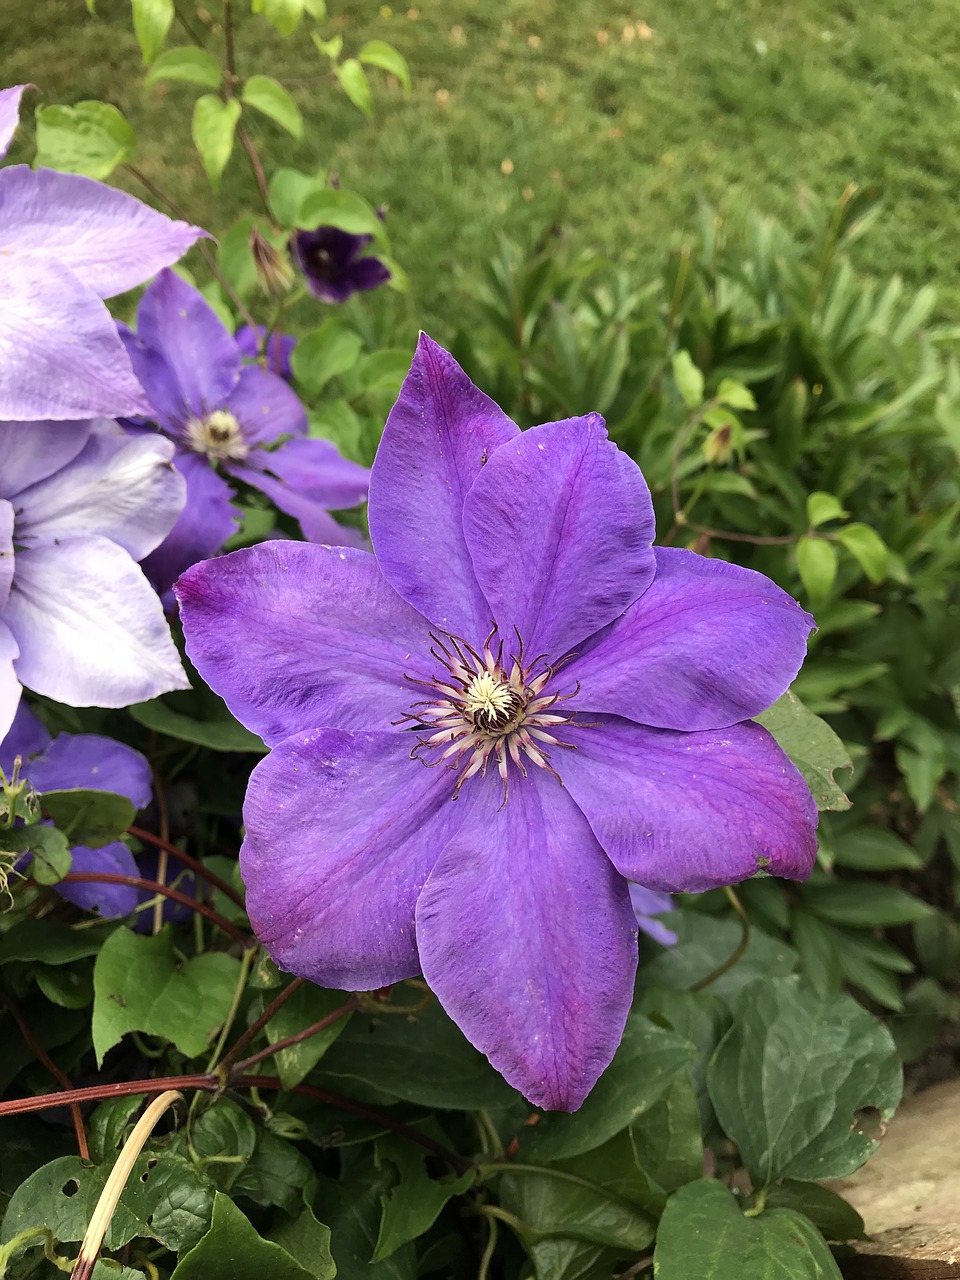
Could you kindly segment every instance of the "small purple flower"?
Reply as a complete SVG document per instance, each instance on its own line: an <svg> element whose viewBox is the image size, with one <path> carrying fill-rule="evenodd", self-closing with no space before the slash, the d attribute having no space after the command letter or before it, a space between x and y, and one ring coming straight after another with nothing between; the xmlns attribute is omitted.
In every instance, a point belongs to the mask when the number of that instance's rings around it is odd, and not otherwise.
<svg viewBox="0 0 960 1280"><path fill-rule="evenodd" d="M758 573L681 550L652 547L655 514L637 465L611 443L597 414L520 431L443 350L424 335L382 438L371 477L370 524L374 553L273 541L193 568L177 584L188 651L204 678L272 749L249 779L241 860L251 922L278 965L328 987L368 990L422 973L451 1017L513 1085L544 1108L577 1109L615 1053L630 1005L637 962L636 923L627 881L660 891L701 890L748 878L760 868L791 879L807 876L815 858L817 809L800 773L754 717L784 693L800 667L813 621L783 590Z"/></svg>
<svg viewBox="0 0 960 1280"><path fill-rule="evenodd" d="M184 502L184 483L171 466L172 445L156 436L128 437L116 422L103 419L93 422L0 422L0 735L10 730L23 685L38 693L75 706L121 707L176 689L189 687L158 599L137 563L160 543L174 525Z"/></svg>
<svg viewBox="0 0 960 1280"><path fill-rule="evenodd" d="M134 368L150 399L152 420L177 444L176 465L187 484L187 501L180 521L144 567L161 592L166 592L182 571L200 559L215 554L234 530L233 489L221 472L266 494L278 508L297 519L306 538L332 545L353 544L354 535L337 524L328 511L355 506L366 497L369 471L343 458L329 441L305 438L307 419L299 399L281 378L255 365L244 365L243 351L198 291L167 269L147 289L139 306L137 334L121 329Z"/></svg>
<svg viewBox="0 0 960 1280"><path fill-rule="evenodd" d="M331 226L321 226L312 231L298 230L293 233L289 245L292 258L304 277L309 290L324 301L332 303L343 302L355 293L375 289L392 278L389 269L375 255L363 256L363 252L373 239L370 234L356 235Z"/></svg>
<svg viewBox="0 0 960 1280"><path fill-rule="evenodd" d="M39 792L76 789L101 790L126 796L138 810L148 805L151 795L151 772L147 760L132 748L102 736L61 734L54 739L24 702L19 708L9 733L0 742L0 768L10 778L16 756L21 758L20 774ZM134 911L139 901L151 895L132 886L90 883L64 883L53 886L59 896L79 907L110 919L125 916ZM138 866L128 847L121 840L93 849L83 846L73 846L71 871L139 876Z"/></svg>
<svg viewBox="0 0 960 1280"><path fill-rule="evenodd" d="M658 917L674 910L671 894L645 888L637 884L630 884L629 889L631 905L639 928L656 941L666 946L675 945L678 936L664 924Z"/></svg>
<svg viewBox="0 0 960 1280"><path fill-rule="evenodd" d="M0 418L21 421L74 419L143 413L147 404L103 300L132 288L180 257L205 232L182 222L174 222L128 195L85 177L18 165L0 172ZM0 159L5 154L17 124L20 98L27 85L0 91Z"/></svg>
<svg viewBox="0 0 960 1280"><path fill-rule="evenodd" d="M270 336L265 352L265 366L268 371L288 381L292 378L290 359L297 342L297 338L274 331ZM244 326L238 330L235 336L236 343L247 360L259 360L261 353L261 347L267 332L266 327L259 326Z"/></svg>

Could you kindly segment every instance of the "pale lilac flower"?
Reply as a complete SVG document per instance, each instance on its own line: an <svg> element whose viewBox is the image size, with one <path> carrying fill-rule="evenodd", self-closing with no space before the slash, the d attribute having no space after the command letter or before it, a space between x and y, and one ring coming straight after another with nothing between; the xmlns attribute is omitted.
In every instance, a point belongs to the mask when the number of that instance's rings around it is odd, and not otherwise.
<svg viewBox="0 0 960 1280"><path fill-rule="evenodd" d="M269 542L193 568L177 586L188 650L204 678L273 750L253 772L248 789L241 863L252 925L279 966L334 989L373 989L422 972L450 1016L514 1086L543 1107L575 1109L591 1089L620 1042L633 991L638 945L628 880L659 891L702 890L767 872L801 879L814 865L817 811L803 778L769 734L750 719L782 695L800 668L813 620L788 595L761 574L681 550L652 548L655 516L637 465L611 444L597 414L520 431L439 346L424 337L385 429L371 477L370 527L374 552Z"/></svg>
<svg viewBox="0 0 960 1280"><path fill-rule="evenodd" d="M217 552L234 530L233 489L225 476L260 489L282 511L297 519L306 538L332 545L353 544L357 536L337 524L329 511L355 506L366 497L369 471L343 458L330 441L305 438L307 419L301 402L281 378L243 360L243 351L199 292L167 269L146 289L137 314L137 334L121 330L134 367L150 399L150 416L177 445L176 464L187 484L187 501L179 523L144 567L160 590L165 591L186 567Z"/></svg>
<svg viewBox="0 0 960 1280"><path fill-rule="evenodd" d="M157 598L136 562L158 545L176 521L184 500L183 481L170 464L172 445L158 437L129 438L115 422L104 419L93 422L0 422L0 702L0 735L10 730L23 685L50 698L76 706L121 707L188 684Z"/></svg>
<svg viewBox="0 0 960 1280"><path fill-rule="evenodd" d="M75 419L143 413L147 404L103 299L129 290L181 256L205 232L181 222L175 222L128 195L86 177L18 165L0 171L0 419L27 421ZM0 157L5 155L17 123L20 97L26 85L0 92Z"/></svg>
<svg viewBox="0 0 960 1280"><path fill-rule="evenodd" d="M149 803L151 796L151 772L147 759L133 748L101 736L62 734L53 739L33 711L22 702L8 734L0 742L0 767L9 779L17 756L21 759L20 778L26 778L37 792L78 789L100 790L126 796L138 811ZM95 912L108 919L129 915L149 893L128 885L81 883L58 883L52 887L61 897L84 910ZM120 840L95 848L73 845L71 871L139 876L140 872L130 849Z"/></svg>
<svg viewBox="0 0 960 1280"><path fill-rule="evenodd" d="M630 884L629 889L631 905L639 928L656 941L667 946L675 944L677 940L677 934L671 930L658 917L674 910L671 894L646 888L637 884Z"/></svg>
<svg viewBox="0 0 960 1280"><path fill-rule="evenodd" d="M345 301L355 293L371 290L389 281L391 273L381 260L364 252L374 238L368 234L353 234L331 226L321 226L312 231L296 230L291 237L289 246L292 259L302 273L308 289L325 302L336 303Z"/></svg>

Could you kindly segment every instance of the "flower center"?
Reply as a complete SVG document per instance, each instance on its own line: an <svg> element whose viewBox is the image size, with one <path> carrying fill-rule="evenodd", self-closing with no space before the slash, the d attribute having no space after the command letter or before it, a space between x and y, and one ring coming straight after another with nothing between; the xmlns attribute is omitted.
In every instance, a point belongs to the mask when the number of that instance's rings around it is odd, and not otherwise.
<svg viewBox="0 0 960 1280"><path fill-rule="evenodd" d="M556 737L553 729L574 719L572 714L557 714L556 705L577 695L579 684L568 694L553 693L547 687L559 668L544 664L541 656L527 663L519 636L517 654L504 660L503 646L495 627L479 651L458 636L430 634L434 644L430 651L443 671L426 681L407 676L409 683L428 689L428 697L413 704L408 714L395 723L413 725L420 733L410 755L430 767L442 764L459 773L453 793L455 799L465 781L478 773L485 776L488 764L494 762L503 785L503 804L507 800L511 763L525 778L528 761L560 778L550 761L550 747L574 749Z"/></svg>
<svg viewBox="0 0 960 1280"><path fill-rule="evenodd" d="M313 250L309 257L309 267L313 274L324 280L332 280L335 275L335 261L333 255L329 249L320 247Z"/></svg>
<svg viewBox="0 0 960 1280"><path fill-rule="evenodd" d="M250 446L245 442L241 425L233 414L224 410L217 410L202 418L191 417L188 421L186 428L189 447L196 452L205 454L213 461L242 460L247 456Z"/></svg>

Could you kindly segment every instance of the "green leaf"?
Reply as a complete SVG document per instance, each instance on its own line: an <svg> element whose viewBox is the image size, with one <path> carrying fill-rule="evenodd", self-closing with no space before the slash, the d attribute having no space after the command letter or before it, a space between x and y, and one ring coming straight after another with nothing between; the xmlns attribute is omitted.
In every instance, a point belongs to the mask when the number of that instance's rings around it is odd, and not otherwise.
<svg viewBox="0 0 960 1280"><path fill-rule="evenodd" d="M641 965L638 975L638 988L642 991L647 985L660 984L666 987L688 988L710 975L729 958L741 942L742 930L738 920L729 917L719 918L688 910L680 910L671 915L671 928L677 935L677 943L667 948L660 948L653 959ZM782 941L770 937L754 927L751 931L747 948L733 967L711 983L710 994L727 997L760 977L779 977L793 972L797 962L796 953Z"/></svg>
<svg viewBox="0 0 960 1280"><path fill-rule="evenodd" d="M287 91L274 78L264 75L253 75L244 84L241 95L243 103L255 108L279 125L299 141L303 135L303 120L299 107Z"/></svg>
<svg viewBox="0 0 960 1280"><path fill-rule="evenodd" d="M67 837L54 827L38 823L1 834L0 848L19 854L32 854L29 874L39 885L51 885L59 882L70 870L72 858Z"/></svg>
<svg viewBox="0 0 960 1280"><path fill-rule="evenodd" d="M832 520L843 518L848 514L836 497L828 493L820 492L814 492L807 497L807 516L810 526L817 527Z"/></svg>
<svg viewBox="0 0 960 1280"><path fill-rule="evenodd" d="M703 1171L704 1148L697 1093L690 1073L681 1071L675 1078L666 1093L633 1123L630 1133L634 1148L637 1174L634 1197L649 1214L660 1216L670 1194L686 1183L700 1177Z"/></svg>
<svg viewBox="0 0 960 1280"><path fill-rule="evenodd" d="M130 706L128 710L133 719L146 727L175 738L209 748L216 751L265 753L266 749L261 739L235 720L219 697L207 689L176 693Z"/></svg>
<svg viewBox="0 0 960 1280"><path fill-rule="evenodd" d="M219 1099L202 1111L191 1126L190 1143L197 1162L209 1178L218 1191L229 1191L242 1172L245 1164L251 1157L257 1144L257 1129L253 1121L238 1104L229 1099Z"/></svg>
<svg viewBox="0 0 960 1280"><path fill-rule="evenodd" d="M270 1238L294 1258L317 1280L333 1280L337 1273L330 1246L331 1238L330 1228L319 1222L308 1204L302 1208L298 1216L283 1220L272 1232Z"/></svg>
<svg viewBox="0 0 960 1280"><path fill-rule="evenodd" d="M42 805L45 813L74 845L97 848L120 839L135 820L136 808L126 796L106 791L73 789L46 792L42 794Z"/></svg>
<svg viewBox="0 0 960 1280"><path fill-rule="evenodd" d="M351 102L369 118L373 113L373 99L369 82L360 62L353 57L335 65L335 71L342 88Z"/></svg>
<svg viewBox="0 0 960 1280"><path fill-rule="evenodd" d="M244 1215L224 1193L216 1192L210 1229L191 1250L182 1256L172 1274L171 1280L266 1280L314 1280L314 1273L303 1266L277 1243L262 1238Z"/></svg>
<svg viewBox="0 0 960 1280"><path fill-rule="evenodd" d="M339 57L343 47L343 37L338 33L329 39L323 39L317 32L313 32L312 37L315 44L322 56L328 57L334 61Z"/></svg>
<svg viewBox="0 0 960 1280"><path fill-rule="evenodd" d="M74 106L51 105L38 107L36 111L37 142L36 165L82 175L99 180L107 179L116 167L131 156L136 146L136 134L119 110L111 104L92 100L79 102Z"/></svg>
<svg viewBox="0 0 960 1280"><path fill-rule="evenodd" d="M872 880L838 881L826 884L805 886L803 893L806 905L821 918L836 924L861 927L902 925L918 921L931 914L934 909L918 898L899 888Z"/></svg>
<svg viewBox="0 0 960 1280"><path fill-rule="evenodd" d="M884 581L887 575L888 563L888 549L875 530L865 524L857 522L849 524L835 531L834 537L854 556L871 582L878 584Z"/></svg>
<svg viewBox="0 0 960 1280"><path fill-rule="evenodd" d="M861 870L878 871L920 868L925 860L905 841L886 828L863 826L839 834L833 844L832 849L834 860L838 865Z"/></svg>
<svg viewBox="0 0 960 1280"><path fill-rule="evenodd" d="M792 923L792 939L800 958L800 971L803 977L820 996L827 996L838 993L842 984L843 973L835 931L807 911L795 910Z"/></svg>
<svg viewBox="0 0 960 1280"><path fill-rule="evenodd" d="M363 341L359 334L338 318L330 317L318 328L311 331L298 341L291 355L291 365L295 376L307 395L313 398L334 377L349 371L357 362L363 349Z"/></svg>
<svg viewBox="0 0 960 1280"><path fill-rule="evenodd" d="M804 1216L787 1209L771 1209L755 1217L745 1217L731 1192L719 1181L704 1178L688 1184L672 1196L660 1222L654 1258L656 1280L692 1280L693 1276L721 1280L739 1276L753 1280L841 1280L841 1274L822 1236Z"/></svg>
<svg viewBox="0 0 960 1280"><path fill-rule="evenodd" d="M209 94L199 97L195 104L192 122L192 136L213 189L218 191L221 176L233 149L235 129L241 113L240 103L234 97L223 103L216 95Z"/></svg>
<svg viewBox="0 0 960 1280"><path fill-rule="evenodd" d="M464 1193L473 1183L474 1175L470 1170L457 1178L446 1176L441 1180L430 1177L426 1167L427 1151L393 1133L376 1140L375 1161L377 1168L393 1178L393 1184L381 1197L382 1215L378 1237L372 1260L375 1264L389 1257L405 1244L416 1239L428 1231L451 1198ZM417 1125L437 1142L446 1143L446 1138L436 1121L430 1120Z"/></svg>
<svg viewBox="0 0 960 1280"><path fill-rule="evenodd" d="M222 80L222 69L217 59L206 50L192 46L187 46L170 49L164 52L155 60L143 82L148 86L160 80L184 81L215 90L219 88Z"/></svg>
<svg viewBox="0 0 960 1280"><path fill-rule="evenodd" d="M28 962L39 961L49 965L66 964L98 954L106 939L119 927L112 923L88 929L75 929L48 918L24 920L0 936L0 964L16 961Z"/></svg>
<svg viewBox="0 0 960 1280"><path fill-rule="evenodd" d="M243 1196L264 1207L276 1205L292 1216L302 1206L304 1189L314 1178L313 1166L293 1143L267 1130L261 1130L252 1156L241 1168L236 1180L232 1182L231 1193L234 1198Z"/></svg>
<svg viewBox="0 0 960 1280"><path fill-rule="evenodd" d="M722 404L738 410L756 410L757 406L755 398L751 390L742 383L730 378L722 378L716 393L716 399Z"/></svg>
<svg viewBox="0 0 960 1280"><path fill-rule="evenodd" d="M301 209L301 219L304 226L333 226L354 234L369 234L382 241L384 237L384 226L373 207L356 193L345 190L325 187L306 198Z"/></svg>
<svg viewBox="0 0 960 1280"><path fill-rule="evenodd" d="M84 1008L93 1001L92 974L92 967L88 965L48 967L38 963L34 969L34 976L38 986L48 1000L61 1007L75 1009Z"/></svg>
<svg viewBox="0 0 960 1280"><path fill-rule="evenodd" d="M306 983L274 1014L265 1029L268 1042L274 1043L307 1028L335 1011L348 998L346 993L326 989ZM302 1081L345 1029L349 1020L349 1015L339 1019L324 1030L297 1044L278 1052L273 1058L283 1089L289 1090Z"/></svg>
<svg viewBox="0 0 960 1280"><path fill-rule="evenodd" d="M809 1180L846 1176L862 1165L879 1143L858 1129L859 1112L873 1109L887 1122L897 1104L902 1088L901 1069L889 1031L848 995L822 997L790 978L752 984L741 993L734 1010L734 1023L716 1051L708 1076L711 1097L723 1130L736 1143L753 1182L758 1189L781 1177Z"/></svg>
<svg viewBox="0 0 960 1280"><path fill-rule="evenodd" d="M774 705L755 719L770 732L803 775L820 810L844 810L850 807L849 800L832 775L837 768L852 769L852 763L842 741L828 724L808 709L793 692L788 690Z"/></svg>
<svg viewBox="0 0 960 1280"><path fill-rule="evenodd" d="M370 1262L376 1245L381 1215L381 1198L389 1189L392 1180L387 1171L375 1168L371 1161L365 1167L359 1163L339 1182L321 1178L316 1198L331 1229L331 1245L338 1276L346 1280L355 1277L365 1280L414 1280L418 1273L415 1248L412 1244L404 1245L389 1257L379 1262Z"/></svg>
<svg viewBox="0 0 960 1280"><path fill-rule="evenodd" d="M94 971L94 1002L92 1037L99 1064L108 1050L128 1032L134 1030L171 1040L188 1058L202 1054L229 1011L240 970L240 961L222 952L208 952L181 963L174 955L174 932L169 926L153 937L140 936L120 927L105 942L97 958Z"/></svg>
<svg viewBox="0 0 960 1280"><path fill-rule="evenodd" d="M174 0L132 0L134 32L141 49L144 65L150 65L162 48L174 17Z"/></svg>
<svg viewBox="0 0 960 1280"><path fill-rule="evenodd" d="M810 1220L826 1239L841 1242L862 1238L864 1234L864 1221L854 1207L834 1191L817 1183L786 1180L768 1188L765 1204L768 1209L789 1209L802 1214Z"/></svg>
<svg viewBox="0 0 960 1280"><path fill-rule="evenodd" d="M672 361L673 374L682 398L688 409L694 409L699 407L703 400L704 388L704 377L701 371L694 363L688 351L682 350L674 354Z"/></svg>
<svg viewBox="0 0 960 1280"><path fill-rule="evenodd" d="M254 0L253 9L254 13L262 13L280 34L287 37L293 34L300 24L305 6L304 0Z"/></svg>
<svg viewBox="0 0 960 1280"><path fill-rule="evenodd" d="M100 1103L93 1112L87 1124L91 1158L98 1164L108 1160L112 1162L119 1147L145 1099L145 1094L108 1099Z"/></svg>
<svg viewBox="0 0 960 1280"><path fill-rule="evenodd" d="M357 56L360 62L380 68L395 76L409 94L411 88L411 80L408 65L402 54L388 43L378 40L366 42Z"/></svg>
<svg viewBox="0 0 960 1280"><path fill-rule="evenodd" d="M833 544L819 537L807 536L799 541L796 548L797 568L804 587L814 603L825 600L829 595L835 580L837 571L837 553Z"/></svg>
<svg viewBox="0 0 960 1280"><path fill-rule="evenodd" d="M657 1025L642 1015L630 1013L621 1043L612 1061L580 1109L574 1113L544 1113L535 1127L525 1130L521 1139L522 1158L540 1162L575 1156L601 1145L633 1122L665 1093L675 1078L695 1057L696 1047L678 1035Z"/></svg>

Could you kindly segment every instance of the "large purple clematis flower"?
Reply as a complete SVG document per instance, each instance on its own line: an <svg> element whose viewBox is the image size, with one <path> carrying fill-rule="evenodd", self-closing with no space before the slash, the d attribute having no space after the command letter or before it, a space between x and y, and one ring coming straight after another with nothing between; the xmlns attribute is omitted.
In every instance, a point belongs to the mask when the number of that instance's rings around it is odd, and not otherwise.
<svg viewBox="0 0 960 1280"><path fill-rule="evenodd" d="M9 732L0 742L0 767L10 778L16 757L21 757L20 776L27 778L37 792L74 789L103 790L126 796L138 810L146 806L151 796L151 772L147 760L133 748L101 736L60 734L54 740L34 712L21 703ZM61 897L84 910L96 912L108 919L129 915L147 894L132 886L90 883L63 883L52 886ZM138 866L128 847L121 840L94 849L73 845L71 871L139 876Z"/></svg>
<svg viewBox="0 0 960 1280"><path fill-rule="evenodd" d="M453 1020L515 1087L544 1108L577 1109L619 1044L632 995L638 945L628 880L660 891L701 890L750 877L758 869L795 879L809 874L815 854L816 809L802 776L754 717L785 691L800 667L813 621L794 600L761 574L681 550L652 548L655 516L639 468L610 442L597 414L521 431L425 336L381 439L371 479L370 524L374 553L273 542L194 567L177 585L189 654L203 676L273 749L249 780L241 861L252 924L279 966L334 988L371 989L422 972Z"/></svg>
<svg viewBox="0 0 960 1280"><path fill-rule="evenodd" d="M174 222L130 196L86 177L13 165L0 171L0 419L28 421L76 419L142 413L147 403L103 300L134 287L178 258L205 232L182 222ZM20 99L26 85L0 91L0 159L6 152L17 124Z"/></svg>
<svg viewBox="0 0 960 1280"><path fill-rule="evenodd" d="M298 230L293 233L289 246L292 259L302 273L308 288L314 295L329 303L343 302L355 293L374 289L390 280L392 274L382 261L373 255L363 255L373 238L370 234L353 234L331 226L321 226L312 231Z"/></svg>
<svg viewBox="0 0 960 1280"><path fill-rule="evenodd" d="M306 538L332 545L353 544L355 536L337 524L328 511L355 506L366 497L369 471L343 458L330 441L305 438L307 419L299 399L279 376L243 362L243 352L199 292L167 269L148 287L138 308L137 333L121 330L134 367L150 399L152 417L177 445L176 465L187 483L187 501L180 520L158 550L145 563L145 569L161 591L165 591L186 567L217 551L234 530L233 490L221 473L260 489L282 510L298 520Z"/></svg>
<svg viewBox="0 0 960 1280"><path fill-rule="evenodd" d="M10 729L23 686L70 705L120 707L189 685L157 598L137 562L157 546L173 526L185 501L183 481L170 464L173 446L158 437L129 438L115 422L104 419L93 422L0 422L0 736Z"/></svg>

